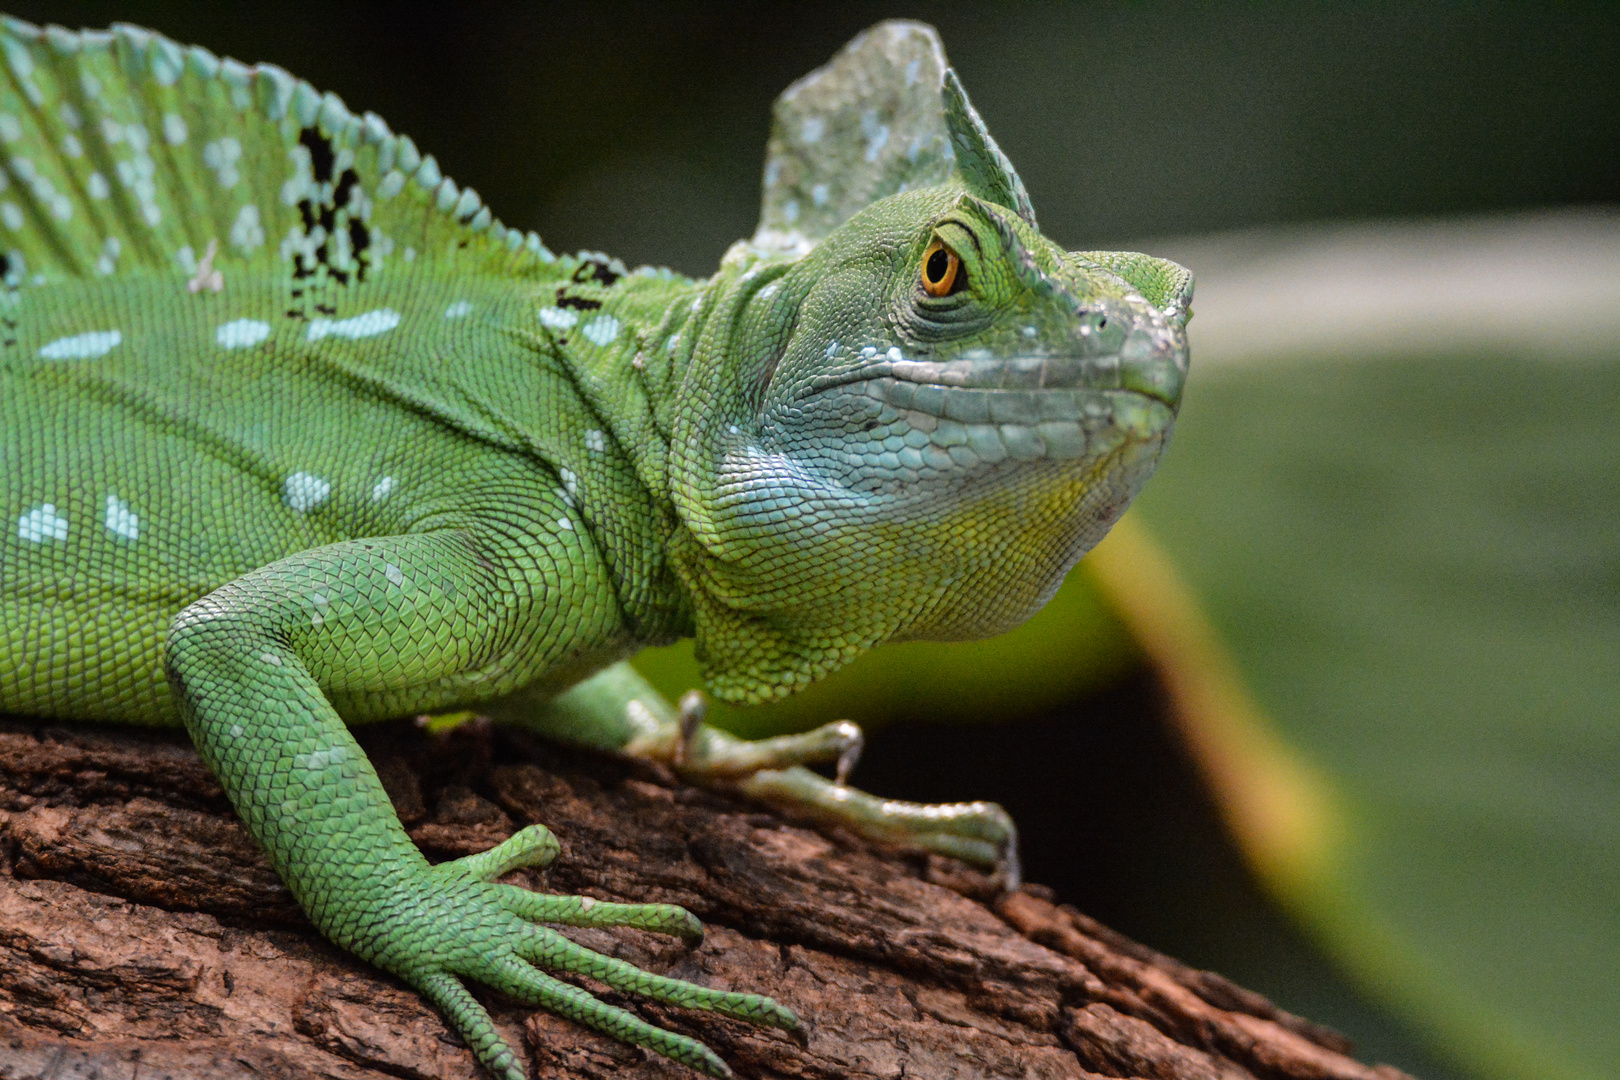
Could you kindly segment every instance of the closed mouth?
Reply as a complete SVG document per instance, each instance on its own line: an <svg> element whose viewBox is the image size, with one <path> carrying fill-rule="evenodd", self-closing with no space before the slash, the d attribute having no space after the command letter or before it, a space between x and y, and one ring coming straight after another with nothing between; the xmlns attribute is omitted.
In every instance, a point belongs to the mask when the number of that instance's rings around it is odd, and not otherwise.
<svg viewBox="0 0 1620 1080"><path fill-rule="evenodd" d="M866 443L888 467L902 470L969 468L1006 461L1080 461L1108 456L1129 443L1160 439L1174 420L1174 404L1124 384L1118 355L1086 357L1025 356L1010 359L968 358L939 362L886 358L820 382L813 392L825 393L838 387L869 397L880 406L880 419L869 422Z"/></svg>

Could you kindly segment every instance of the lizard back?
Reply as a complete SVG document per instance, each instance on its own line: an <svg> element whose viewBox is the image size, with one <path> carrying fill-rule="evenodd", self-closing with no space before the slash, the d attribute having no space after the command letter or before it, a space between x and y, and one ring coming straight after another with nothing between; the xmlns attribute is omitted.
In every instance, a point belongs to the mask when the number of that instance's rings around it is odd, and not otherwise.
<svg viewBox="0 0 1620 1080"><path fill-rule="evenodd" d="M503 498L551 521L571 518L601 546L633 614L651 605L662 516L623 445L646 443L652 417L639 381L603 379L685 283L664 270L629 277L608 259L556 259L534 236L507 229L405 138L271 66L247 67L133 28L73 35L9 22L0 32L0 146L0 511L0 600L9 610L0 647L0 711L169 723L175 718L162 677L162 636L172 615L213 588L293 552L356 537L442 526L476 499Z"/></svg>

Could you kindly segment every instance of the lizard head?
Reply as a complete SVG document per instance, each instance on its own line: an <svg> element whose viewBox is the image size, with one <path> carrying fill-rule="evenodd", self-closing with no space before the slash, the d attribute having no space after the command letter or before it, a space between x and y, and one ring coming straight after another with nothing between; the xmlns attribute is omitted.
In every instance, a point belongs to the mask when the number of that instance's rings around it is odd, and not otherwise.
<svg viewBox="0 0 1620 1080"><path fill-rule="evenodd" d="M699 649L713 692L732 700L764 700L796 689L884 640L980 638L1016 626L1048 600L1070 568L1113 524L1152 471L1171 429L1187 368L1185 332L1192 277L1175 264L1130 253L1067 253L1040 233L1022 185L961 92L929 29L886 23L857 39L827 68L796 85L779 102L761 231L732 250L716 283L672 426L672 492L685 529L673 556L696 601ZM860 117L872 94L856 99L853 118L826 104L848 98L849 66L869 83L885 68L902 97L916 84L905 79L931 60L938 65L934 93L937 130L904 120L906 100ZM855 193L864 206L834 206L830 186L859 189L837 144L841 130L862 159L877 141L878 166L897 129L926 167L897 169L906 179ZM926 93L915 111L928 119Z"/></svg>

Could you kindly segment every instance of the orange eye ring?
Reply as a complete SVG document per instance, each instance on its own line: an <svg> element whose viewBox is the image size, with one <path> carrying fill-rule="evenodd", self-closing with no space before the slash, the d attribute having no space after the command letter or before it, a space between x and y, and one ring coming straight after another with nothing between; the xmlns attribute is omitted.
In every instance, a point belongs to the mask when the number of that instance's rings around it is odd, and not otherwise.
<svg viewBox="0 0 1620 1080"><path fill-rule="evenodd" d="M923 254L920 276L924 292L931 297L942 298L959 291L965 281L960 260L957 254L936 238Z"/></svg>

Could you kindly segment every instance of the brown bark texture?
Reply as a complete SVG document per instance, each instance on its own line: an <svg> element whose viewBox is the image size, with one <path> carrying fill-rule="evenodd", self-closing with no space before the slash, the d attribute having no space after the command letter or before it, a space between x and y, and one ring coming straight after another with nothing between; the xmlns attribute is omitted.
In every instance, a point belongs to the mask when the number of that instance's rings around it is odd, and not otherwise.
<svg viewBox="0 0 1620 1080"><path fill-rule="evenodd" d="M545 822L563 841L563 856L546 871L513 874L520 885L617 901L681 903L703 919L708 935L698 948L640 931L566 931L574 940L658 972L714 986L773 994L805 1019L805 1038L590 988L660 1025L703 1039L745 1078L1148 1078L1159 1080L1400 1080L1399 1071L1357 1063L1344 1040L1209 972L1197 971L1114 933L1034 887L999 896L988 878L951 860L878 847L839 832L786 821L745 802L687 787L656 768L570 751L475 724L438 737L400 723L359 733L414 840L435 860L485 850L528 822ZM5 1080L285 1078L289 1080L484 1079L468 1052L412 990L330 946L310 928L182 734L0 720L0 1077ZM535 1078L692 1078L693 1072L560 1019L481 994L511 1043L529 1056Z"/></svg>

